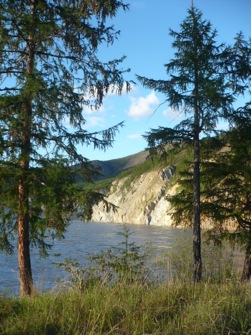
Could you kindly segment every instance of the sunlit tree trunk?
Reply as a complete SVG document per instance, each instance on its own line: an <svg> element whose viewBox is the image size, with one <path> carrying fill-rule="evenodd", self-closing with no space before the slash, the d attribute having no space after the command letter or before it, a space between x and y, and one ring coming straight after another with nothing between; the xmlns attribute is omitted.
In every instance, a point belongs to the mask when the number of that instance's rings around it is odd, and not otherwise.
<svg viewBox="0 0 251 335"><path fill-rule="evenodd" d="M29 202L28 195L29 193L27 187L25 178L22 178L19 182L19 203L18 226L18 262L19 266L20 286L20 295L31 295L33 288L33 284L31 267L30 254L29 226L29 215L28 200Z"/></svg>
<svg viewBox="0 0 251 335"><path fill-rule="evenodd" d="M22 137L22 145L20 157L20 176L18 188L18 253L18 257L20 276L20 291L21 295L27 294L29 295L32 293L33 287L30 256L29 215L29 179L28 179L30 160L30 151L31 141L30 134L31 122L32 106L30 101L28 100L25 107L23 111L24 125Z"/></svg>
<svg viewBox="0 0 251 335"><path fill-rule="evenodd" d="M194 266L194 282L198 282L201 280L202 272L201 246L201 235L200 212L200 152L199 135L195 130L194 143L194 160L193 183L193 191L194 195L193 204L193 244Z"/></svg>
<svg viewBox="0 0 251 335"><path fill-rule="evenodd" d="M28 177L30 166L31 144L32 107L32 79L35 54L35 44L32 30L29 35L29 39L27 44L28 54L26 66L26 81L25 90L26 88L24 105L21 111L21 115L23 124L21 138L20 167L21 170L18 189L18 202L19 200L18 209L18 259L20 278L20 295L31 295L33 288L32 272L31 267L30 250L29 203L29 181ZM32 18L35 12L35 2L31 0L30 9Z"/></svg>
<svg viewBox="0 0 251 335"><path fill-rule="evenodd" d="M201 246L201 228L200 197L200 134L201 130L200 127L201 117L199 107L199 75L198 52L198 44L197 27L195 23L195 31L193 36L194 54L194 91L193 89L194 97L194 114L193 137L194 154L193 175L193 246L194 268L193 276L194 282L200 282L202 275L202 269Z"/></svg>

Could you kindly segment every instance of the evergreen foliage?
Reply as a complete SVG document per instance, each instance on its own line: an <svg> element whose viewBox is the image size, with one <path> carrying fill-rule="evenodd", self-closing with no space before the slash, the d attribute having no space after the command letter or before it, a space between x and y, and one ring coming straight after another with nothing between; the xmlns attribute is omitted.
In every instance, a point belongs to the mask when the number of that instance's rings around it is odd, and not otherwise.
<svg viewBox="0 0 251 335"><path fill-rule="evenodd" d="M248 99L250 96L251 62L251 49L250 41L245 41L244 36L240 33L236 37L234 46L226 48L224 55L225 69L224 67L225 75L231 79L232 89L235 95L242 95L245 99L244 105L232 110L227 113L227 117L230 124L230 130L218 136L211 138L203 139L202 144L201 177L202 190L201 197L201 215L203 219L211 224L212 228L207 234L210 239L217 243L222 243L222 239L226 239L244 248L245 252L245 256L242 275L242 280L249 280L251 276L250 210L251 206L250 188L251 182L250 164L251 158L250 154L251 146L251 114L250 103ZM180 190L174 197L168 197L175 209L173 215L174 222L181 222L189 224L192 218L193 212L191 199L193 191L191 177L191 166L188 165L182 174L180 182Z"/></svg>
<svg viewBox="0 0 251 335"><path fill-rule="evenodd" d="M54 263L59 267L64 268L70 275L70 279L73 286L82 291L89 287L100 283L102 286L138 283L145 284L150 284L150 272L147 266L147 262L149 263L151 257L150 250L150 246L138 246L131 238L133 232L127 225L123 225L122 229L116 234L123 240L117 245L102 251L95 255L90 256L87 264L81 265L77 261L70 258L66 259L63 263Z"/></svg>
<svg viewBox="0 0 251 335"><path fill-rule="evenodd" d="M213 227L209 234L210 237L217 240L225 238L245 248L245 257L242 278L244 280L249 280L251 276L251 218L250 214L251 206L251 140L250 123L248 127L244 124L240 124L226 134L221 141L222 145L222 151L209 161L204 164L202 179L206 189L203 193L202 212L205 217L211 219ZM249 112L249 119L251 114Z"/></svg>
<svg viewBox="0 0 251 335"><path fill-rule="evenodd" d="M11 252L13 245L10 237L18 232L18 242L21 294L32 294L32 277L30 259L30 245L34 243L39 245L44 252L47 246L43 240L50 233L53 237L62 236L68 223L69 215L78 208L87 216L91 213L92 204L102 196L96 192L85 191L74 186L75 176L71 164L82 164L82 178L90 182L97 172L84 156L78 153L78 145L93 145L94 149L105 149L112 145L116 133L123 124L119 123L113 127L100 132L90 133L85 128L86 121L82 112L85 107L96 109L100 107L109 89L120 94L125 84L123 76L126 71L119 69L124 57L104 62L98 58L98 47L102 44L111 45L117 38L119 34L107 20L114 17L119 9L127 10L127 5L117 0L97 1L39 0L23 1L3 0L0 5L0 72L1 76L0 93L0 151L1 233L1 248Z"/></svg>
<svg viewBox="0 0 251 335"><path fill-rule="evenodd" d="M183 112L186 118L173 128L161 127L157 129L153 129L145 136L148 142L150 153L155 154L160 153L165 157L167 144L173 143L174 147L183 143L193 143L194 153L192 173L193 185L193 192L191 200L193 207L193 216L192 220L193 224L194 276L194 281L200 281L202 273L201 244L200 203L200 148L201 134L209 135L215 132L218 119L229 113L234 99L234 94L231 94L229 81L227 80L223 64L223 52L226 50L224 45L217 45L216 41L216 31L212 29L211 23L203 19L201 12L192 5L185 20L181 23L180 32L170 30L170 34L174 40L172 45L175 51L174 58L169 63L165 64L166 71L168 76L168 80L156 80L138 76L138 79L147 87L155 90L164 94L170 107Z"/></svg>

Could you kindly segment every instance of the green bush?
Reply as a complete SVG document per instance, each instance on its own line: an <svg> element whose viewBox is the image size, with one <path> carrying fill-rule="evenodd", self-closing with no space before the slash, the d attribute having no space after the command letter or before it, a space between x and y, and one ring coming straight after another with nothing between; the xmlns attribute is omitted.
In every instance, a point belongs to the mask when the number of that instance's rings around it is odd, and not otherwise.
<svg viewBox="0 0 251 335"><path fill-rule="evenodd" d="M70 280L74 287L76 287L82 290L91 285L92 286L97 283L104 285L127 283L140 282L146 284L150 284L150 272L147 264L154 253L150 251L150 246L147 245L143 246L137 246L135 242L131 241L131 236L134 232L125 224L120 232L116 234L122 238L122 242L117 245L90 257L89 258L89 264L80 265L77 261L70 258L66 259L63 263L54 263L59 267L63 267L70 275Z"/></svg>

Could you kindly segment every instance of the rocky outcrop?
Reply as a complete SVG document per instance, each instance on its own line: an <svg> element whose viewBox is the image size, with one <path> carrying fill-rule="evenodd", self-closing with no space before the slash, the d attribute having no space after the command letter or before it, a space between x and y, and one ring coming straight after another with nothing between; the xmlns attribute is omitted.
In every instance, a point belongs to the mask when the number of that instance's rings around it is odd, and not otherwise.
<svg viewBox="0 0 251 335"><path fill-rule="evenodd" d="M177 190L177 184L172 187L171 179L175 172L175 168L171 166L164 169L157 169L144 173L137 179L131 180L131 176L125 177L121 179L117 179L113 182L107 195L106 196L106 200L116 206L116 210L111 209L108 211L105 203L101 202L97 205L93 206L93 210L92 221L97 222L127 223L132 224L158 225L161 226L171 226L173 223L171 216L171 212L170 203L165 199L169 195L174 195ZM212 219L201 216L201 227L204 229L208 229L214 227L214 223ZM236 229L236 222L230 221L223 224L223 228L226 229L232 230Z"/></svg>
<svg viewBox="0 0 251 335"><path fill-rule="evenodd" d="M107 211L106 206L101 202L97 205L94 206L93 211L92 221L101 222L127 223L140 224L163 225L170 226L172 222L170 214L167 213L170 208L168 201L166 199L166 195L175 193L175 188L170 186L170 179L175 172L175 167L168 167L164 169L153 170L143 174L137 179L130 181L130 177L126 177L122 179L118 179L113 182L108 194L107 195L107 201L113 204L117 207L115 211L113 210Z"/></svg>

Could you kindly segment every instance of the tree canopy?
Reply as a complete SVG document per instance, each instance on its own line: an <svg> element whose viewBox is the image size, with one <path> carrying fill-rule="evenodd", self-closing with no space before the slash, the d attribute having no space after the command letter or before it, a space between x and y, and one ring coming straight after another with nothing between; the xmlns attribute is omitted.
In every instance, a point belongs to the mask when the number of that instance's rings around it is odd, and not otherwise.
<svg viewBox="0 0 251 335"><path fill-rule="evenodd" d="M212 27L211 23L203 19L202 13L192 5L185 20L181 23L179 33L170 29L170 34L173 38L172 46L174 50L174 58L169 61L165 66L168 79L156 80L138 76L138 79L147 87L162 93L166 96L166 101L169 106L184 114L184 120L173 128L163 127L157 129L153 129L145 135L152 154L161 153L165 155L168 142L178 144L188 142L193 144L194 157L193 164L193 193L192 197L193 201L193 239L194 261L194 281L200 281L202 272L201 247L200 199L200 143L202 135L207 136L215 132L218 120L226 115L230 114L235 96L231 90L231 86L226 74L225 57L225 45L216 43L216 38L217 32Z"/></svg>
<svg viewBox="0 0 251 335"><path fill-rule="evenodd" d="M89 1L53 0L3 0L0 5L0 106L1 110L0 121L0 164L1 222L0 226L1 240L1 248L9 251L13 250L12 237L18 232L18 246L21 294L30 294L32 290L32 279L30 259L30 245L35 244L45 249L44 239L49 235L61 237L69 220L70 214L77 209L87 215L91 212L92 203L100 199L101 195L88 192L74 186L74 170L71 166L78 163L82 165L82 178L89 182L97 172L85 157L78 152L77 145L93 145L95 149L105 149L112 145L116 133L124 123L119 123L113 127L100 132L88 133L83 112L84 107L96 109L100 107L106 94L110 90L119 94L125 86L129 89L129 83L124 82L124 74L128 71L121 68L124 56L119 59L104 61L99 60L98 47L103 44L109 46L118 38L119 32L109 23L120 9L125 10L129 7L121 1L115 0Z"/></svg>

